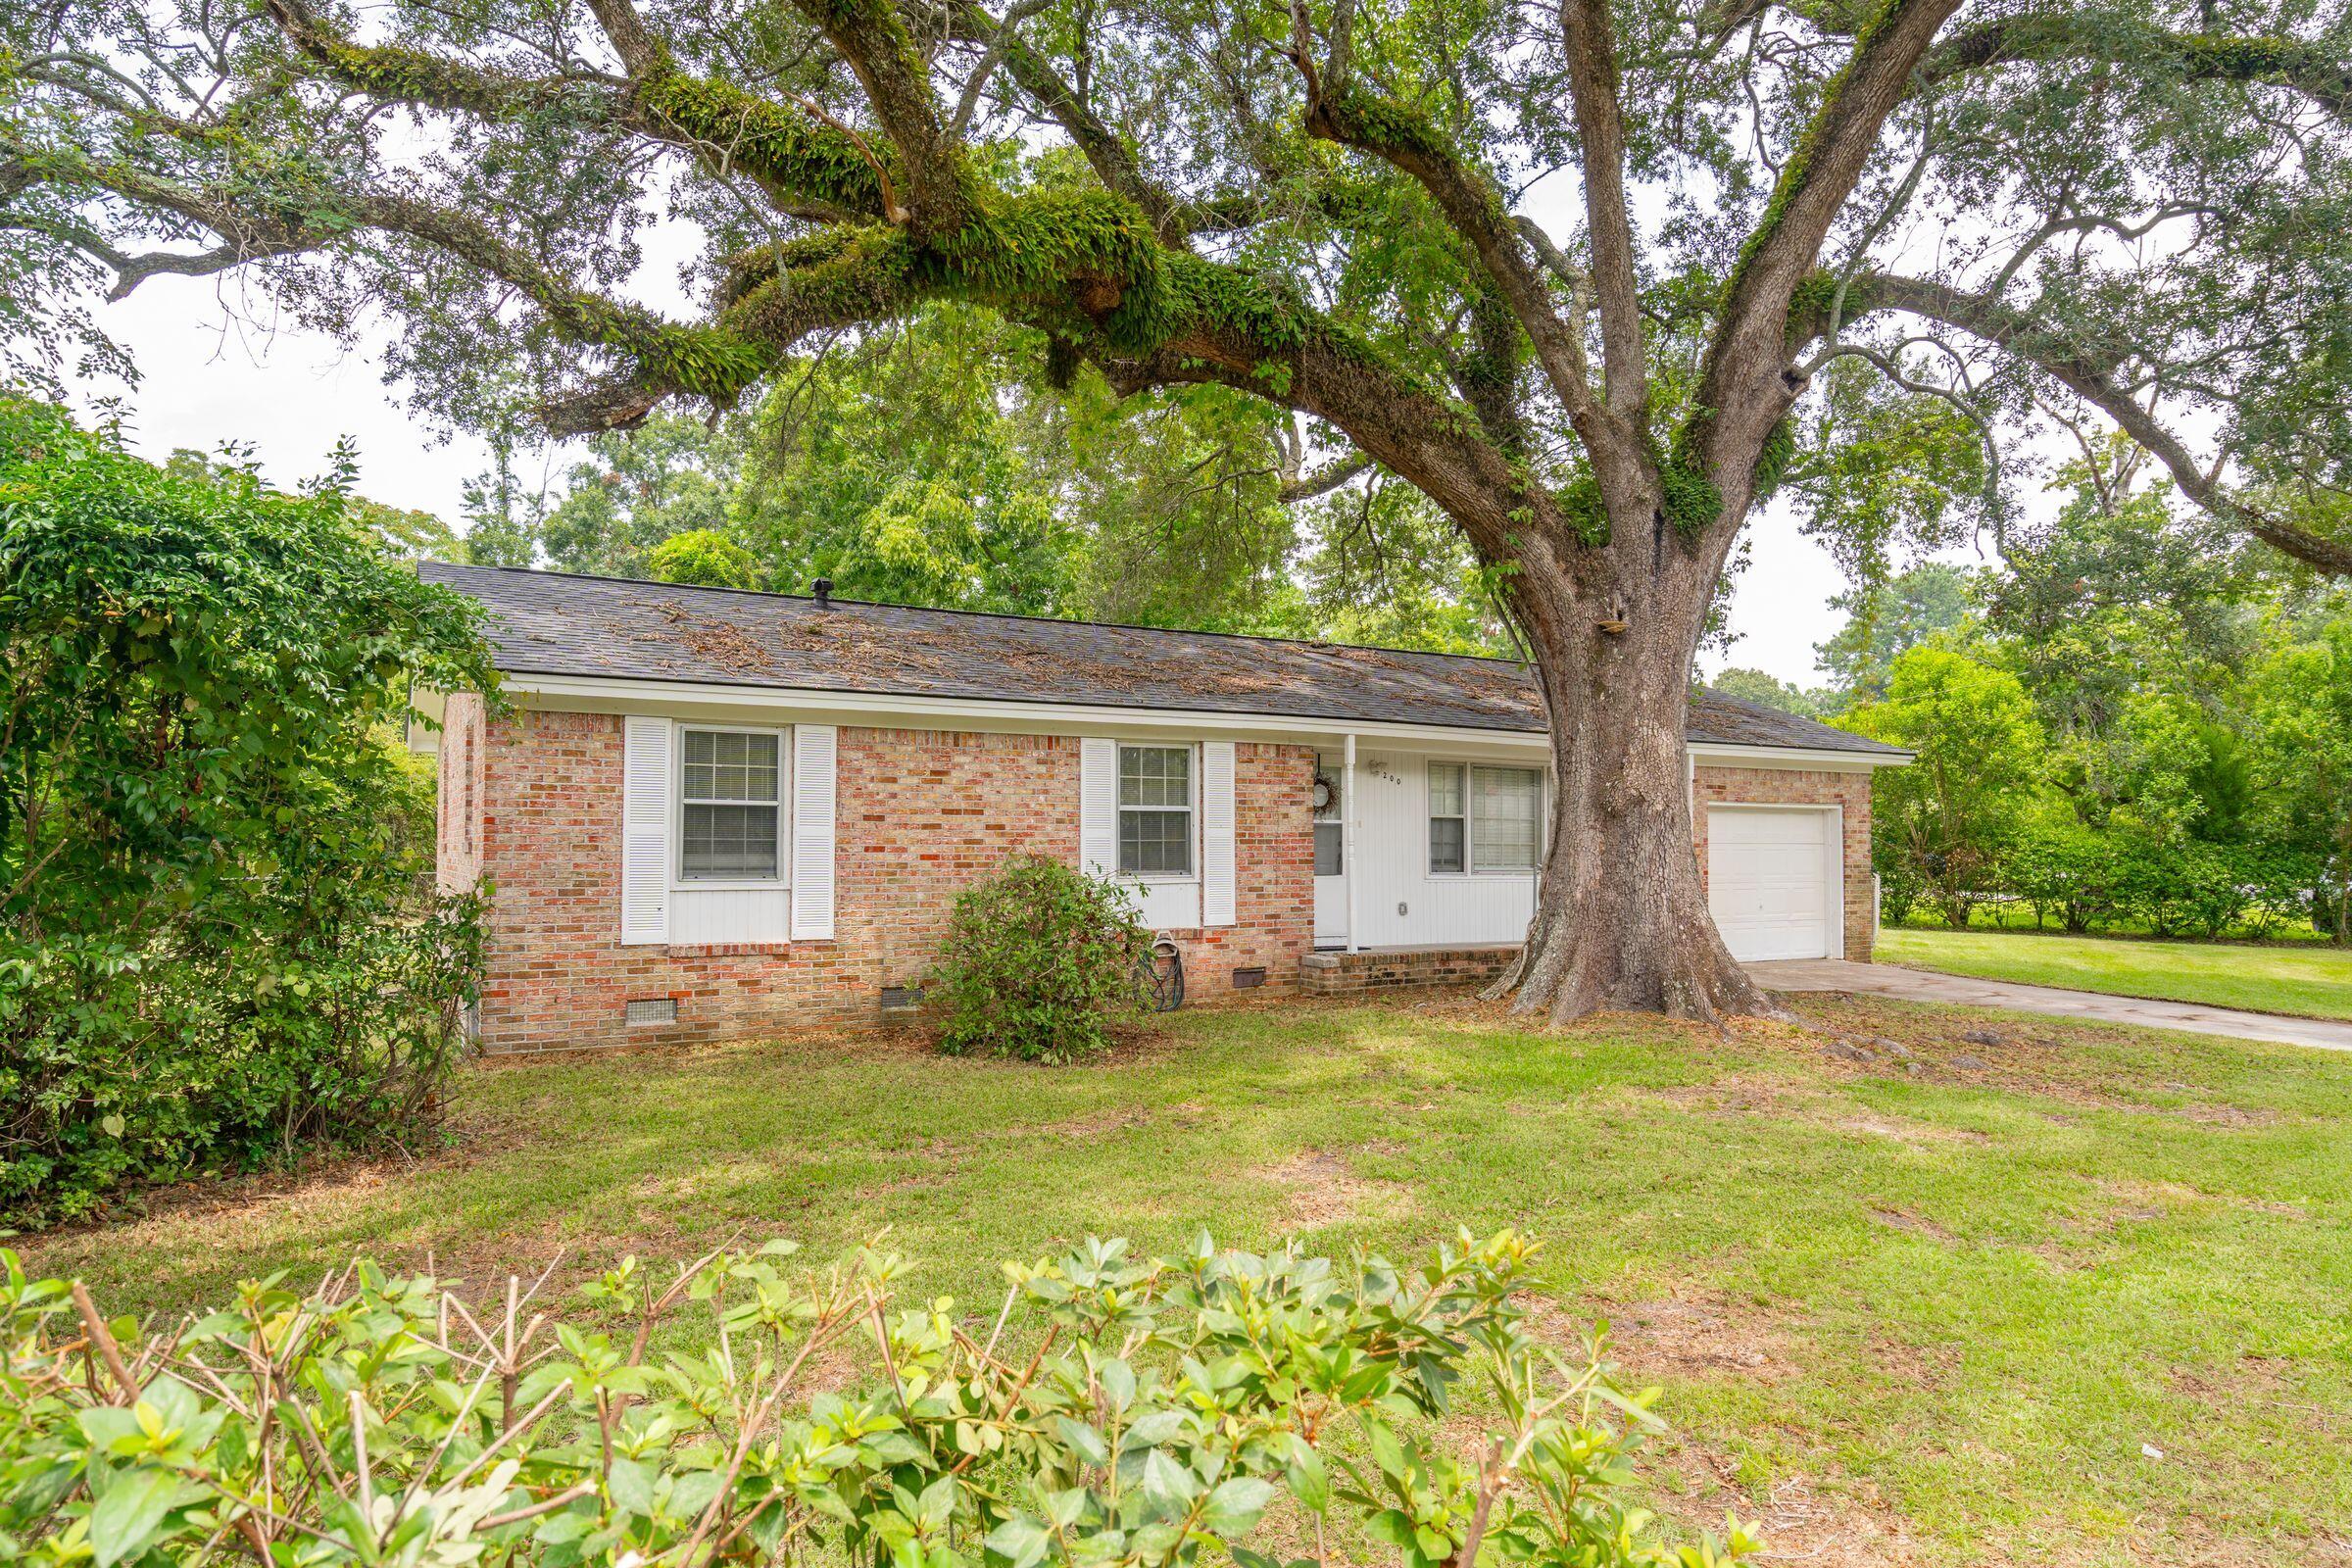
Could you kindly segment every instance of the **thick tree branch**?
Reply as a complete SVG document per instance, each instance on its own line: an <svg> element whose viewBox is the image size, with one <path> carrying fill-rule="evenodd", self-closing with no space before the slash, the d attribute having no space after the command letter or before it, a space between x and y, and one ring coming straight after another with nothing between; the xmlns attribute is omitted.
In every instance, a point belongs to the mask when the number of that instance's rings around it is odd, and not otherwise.
<svg viewBox="0 0 2352 1568"><path fill-rule="evenodd" d="M366 46L353 43L329 27L304 0L266 0L269 14L295 48L337 78L376 98L497 119L550 106L595 84L564 77L523 77L488 71L419 51L394 46Z"/></svg>
<svg viewBox="0 0 2352 1568"><path fill-rule="evenodd" d="M2114 14L2059 13L1999 18L1963 29L1936 45L1922 66L1922 75L1933 83L2007 64L2049 61L2148 62L2185 80L2281 85L2309 97L2339 119L2352 119L2352 66L2342 51L2289 37L2237 37L2180 33L2153 26L2136 18Z"/></svg>
<svg viewBox="0 0 2352 1568"><path fill-rule="evenodd" d="M1967 292L1932 281L1873 272L1854 280L1868 309L1898 311L1953 326L1995 346L2037 368L2106 415L2121 430L2162 464L2181 493L2200 507L2294 559L2333 575L2352 576L2352 542L2319 534L2262 511L2221 482L2219 471L2201 468L2182 440L2115 381L2116 357L2110 352L2084 350L2042 328L2031 314L1993 296Z"/></svg>
<svg viewBox="0 0 2352 1568"><path fill-rule="evenodd" d="M222 244L198 256L120 259L124 267L155 271L216 270L257 259L340 248L370 232L401 236L429 246L507 285L530 301L557 331L573 342L612 353L632 367L627 379L647 396L641 414L665 396L687 391L726 406L771 367L774 357L760 340L726 322L699 325L670 322L642 307L584 289L473 217L390 192L339 192L331 206L292 218L285 207L251 202L243 196L183 185L118 164L44 167L35 176L57 186L106 192L153 211L167 212L220 238Z"/></svg>
<svg viewBox="0 0 2352 1568"><path fill-rule="evenodd" d="M631 0L588 0L588 8L625 68L632 75L643 76L657 74L666 66L666 51L645 24Z"/></svg>
<svg viewBox="0 0 2352 1568"><path fill-rule="evenodd" d="M598 20L634 74L628 79L514 76L485 71L411 49L357 45L335 33L301 0L268 0L271 15L299 50L333 78L380 102L411 104L497 120L539 111L560 103L575 109L599 102L610 124L690 151L719 174L739 172L758 182L785 216L891 217L893 206L887 166L855 134L807 106L775 104L724 83L681 73L622 0L598 0Z"/></svg>
<svg viewBox="0 0 2352 1568"><path fill-rule="evenodd" d="M1697 402L1709 416L1705 447L1713 467L1749 463L1792 399L1797 388L1784 379L1787 323L1795 290L1813 269L1831 227L1853 188L1887 118L1903 100L1916 68L1960 0L1892 0L1877 22L1864 32L1788 162L1730 281L1717 333L1706 354Z"/></svg>
<svg viewBox="0 0 2352 1568"><path fill-rule="evenodd" d="M1447 435L1446 407L1431 393L1380 368L1345 336L1318 327L1289 346L1272 345L1213 323L1206 323L1146 356L1103 356L1102 367L1115 388L1128 393L1158 385L1215 383L1265 399L1270 383L1288 388L1273 400L1335 424L1364 455L1408 478L1455 520L1481 560L1513 560L1542 540L1561 537L1565 522L1550 495L1527 487L1506 456L1486 442Z"/></svg>
<svg viewBox="0 0 2352 1568"><path fill-rule="evenodd" d="M1620 421L1630 425L1642 418L1649 393L1640 308L1640 290L1624 178L1625 136L1609 0L1561 0L1560 19L1572 99L1579 125L1588 227L1593 256L1592 284L1601 327L1605 400Z"/></svg>
<svg viewBox="0 0 2352 1568"><path fill-rule="evenodd" d="M918 237L927 239L967 229L977 216L973 183L961 145L943 123L927 74L891 0L795 0L802 13L824 32L855 72L878 122L901 158L909 224Z"/></svg>
<svg viewBox="0 0 2352 1568"><path fill-rule="evenodd" d="M1286 504L1314 499L1341 487L1369 470L1373 466L1373 460L1359 454L1341 460L1337 460L1314 471L1286 478L1278 488L1277 499Z"/></svg>
<svg viewBox="0 0 2352 1568"><path fill-rule="evenodd" d="M1294 57L1307 82L1306 127L1310 134L1376 156L1419 182L1470 247L1494 287L1532 342L1538 362L1596 466L1623 467L1631 458L1626 427L1592 396L1582 342L1560 316L1543 276L1531 263L1516 225L1492 178L1458 161L1446 143L1418 115L1357 87L1327 91L1308 59ZM1509 439L1506 431L1494 431L1496 439Z"/></svg>

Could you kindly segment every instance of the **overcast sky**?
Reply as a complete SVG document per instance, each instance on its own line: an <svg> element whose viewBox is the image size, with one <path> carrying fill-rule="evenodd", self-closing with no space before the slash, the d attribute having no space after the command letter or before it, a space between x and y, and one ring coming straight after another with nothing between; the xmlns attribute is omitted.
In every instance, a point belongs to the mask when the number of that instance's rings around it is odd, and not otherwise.
<svg viewBox="0 0 2352 1568"><path fill-rule="evenodd" d="M144 377L129 399L136 445L159 461L176 447L214 451L229 439L251 443L270 480L284 487L321 470L333 443L347 434L359 442L362 492L379 503L457 517L463 482L489 466L484 446L470 436L442 437L417 420L381 377L379 345L351 351L290 325L270 332L235 318L270 319L269 302L227 280L164 276L150 278L124 303L97 306L103 327L131 349ZM1752 564L1737 586L1731 624L1740 636L1728 662L1756 666L1799 685L1817 684L1813 649L1843 620L1827 603L1843 585L1836 564L1777 508L1751 524ZM532 456L524 477L535 480L541 457ZM1710 674L1727 661L1711 654L1705 663Z"/></svg>

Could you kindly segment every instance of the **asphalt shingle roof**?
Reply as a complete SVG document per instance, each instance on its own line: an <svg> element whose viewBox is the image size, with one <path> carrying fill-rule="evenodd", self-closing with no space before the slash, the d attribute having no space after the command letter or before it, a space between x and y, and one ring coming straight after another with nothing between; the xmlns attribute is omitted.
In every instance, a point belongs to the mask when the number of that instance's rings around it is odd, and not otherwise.
<svg viewBox="0 0 2352 1568"><path fill-rule="evenodd" d="M427 562L419 574L469 595L489 609L497 664L505 673L671 681L804 690L1404 723L1519 732L1544 728L1536 685L1523 664L1502 660L872 604L638 581ZM1690 736L1712 743L1887 754L1894 749L1797 716L1701 689L1692 693Z"/></svg>

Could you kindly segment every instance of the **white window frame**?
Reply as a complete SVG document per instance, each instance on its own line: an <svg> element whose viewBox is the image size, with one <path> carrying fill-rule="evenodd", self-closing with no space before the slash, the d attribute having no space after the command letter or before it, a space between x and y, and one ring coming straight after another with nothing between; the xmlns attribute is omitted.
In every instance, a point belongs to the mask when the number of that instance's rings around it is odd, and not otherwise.
<svg viewBox="0 0 2352 1568"><path fill-rule="evenodd" d="M1190 885L1200 881L1202 860L1200 754L1198 744L1176 741L1147 740L1119 740L1114 743L1111 774L1112 811L1112 866L1119 879L1137 884ZM1120 800L1120 784L1123 774L1123 754L1129 750L1182 751L1187 754L1187 845L1190 869L1183 872L1144 872L1119 869L1124 815L1129 811L1171 810L1177 808L1145 806L1129 807Z"/></svg>
<svg viewBox="0 0 2352 1568"><path fill-rule="evenodd" d="M1315 755L1315 777L1332 782L1333 800L1322 811L1310 810L1310 847L1317 858L1315 875L1325 881L1347 876L1346 811L1348 804L1341 794L1343 763L1319 752ZM1340 855L1341 866L1339 871L1327 874L1320 872L1319 846L1322 828L1334 828L1341 840Z"/></svg>
<svg viewBox="0 0 2352 1568"><path fill-rule="evenodd" d="M1429 758L1423 769L1423 826L1422 843L1425 878L1447 882L1469 878L1505 879L1528 879L1539 873L1548 845L1550 776L1547 768L1506 761L1480 761L1451 758ZM1538 834L1535 864L1525 868L1477 869L1471 771L1479 766L1535 773L1538 781ZM1431 865L1428 824L1436 819L1431 808L1434 793L1430 786L1430 772L1439 765L1461 769L1461 815L1445 819L1463 822L1461 870L1440 870Z"/></svg>
<svg viewBox="0 0 2352 1568"><path fill-rule="evenodd" d="M765 726L679 720L671 724L672 762L669 793L670 818L670 879L673 892L786 891L791 885L792 816L794 794L794 760L790 727ZM770 736L777 742L778 798L774 803L777 827L777 874L768 878L725 878L688 877L683 870L683 856L685 738L688 732ZM766 806L772 803L752 801L696 801L700 804Z"/></svg>

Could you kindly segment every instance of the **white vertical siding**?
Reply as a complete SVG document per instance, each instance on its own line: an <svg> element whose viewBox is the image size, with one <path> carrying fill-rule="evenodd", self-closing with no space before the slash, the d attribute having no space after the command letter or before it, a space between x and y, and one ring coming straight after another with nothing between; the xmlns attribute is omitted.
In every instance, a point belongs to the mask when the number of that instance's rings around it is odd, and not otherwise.
<svg viewBox="0 0 2352 1568"><path fill-rule="evenodd" d="M783 944L793 937L792 897L784 888L765 889L730 888L700 889L687 885L671 890L668 941L677 946L713 946Z"/></svg>
<svg viewBox="0 0 2352 1568"><path fill-rule="evenodd" d="M1354 899L1361 947L1509 944L1523 940L1534 907L1535 874L1431 874L1427 867L1426 769L1430 755L1367 749L1359 753L1353 778L1357 804L1354 863L1347 869L1357 879Z"/></svg>

